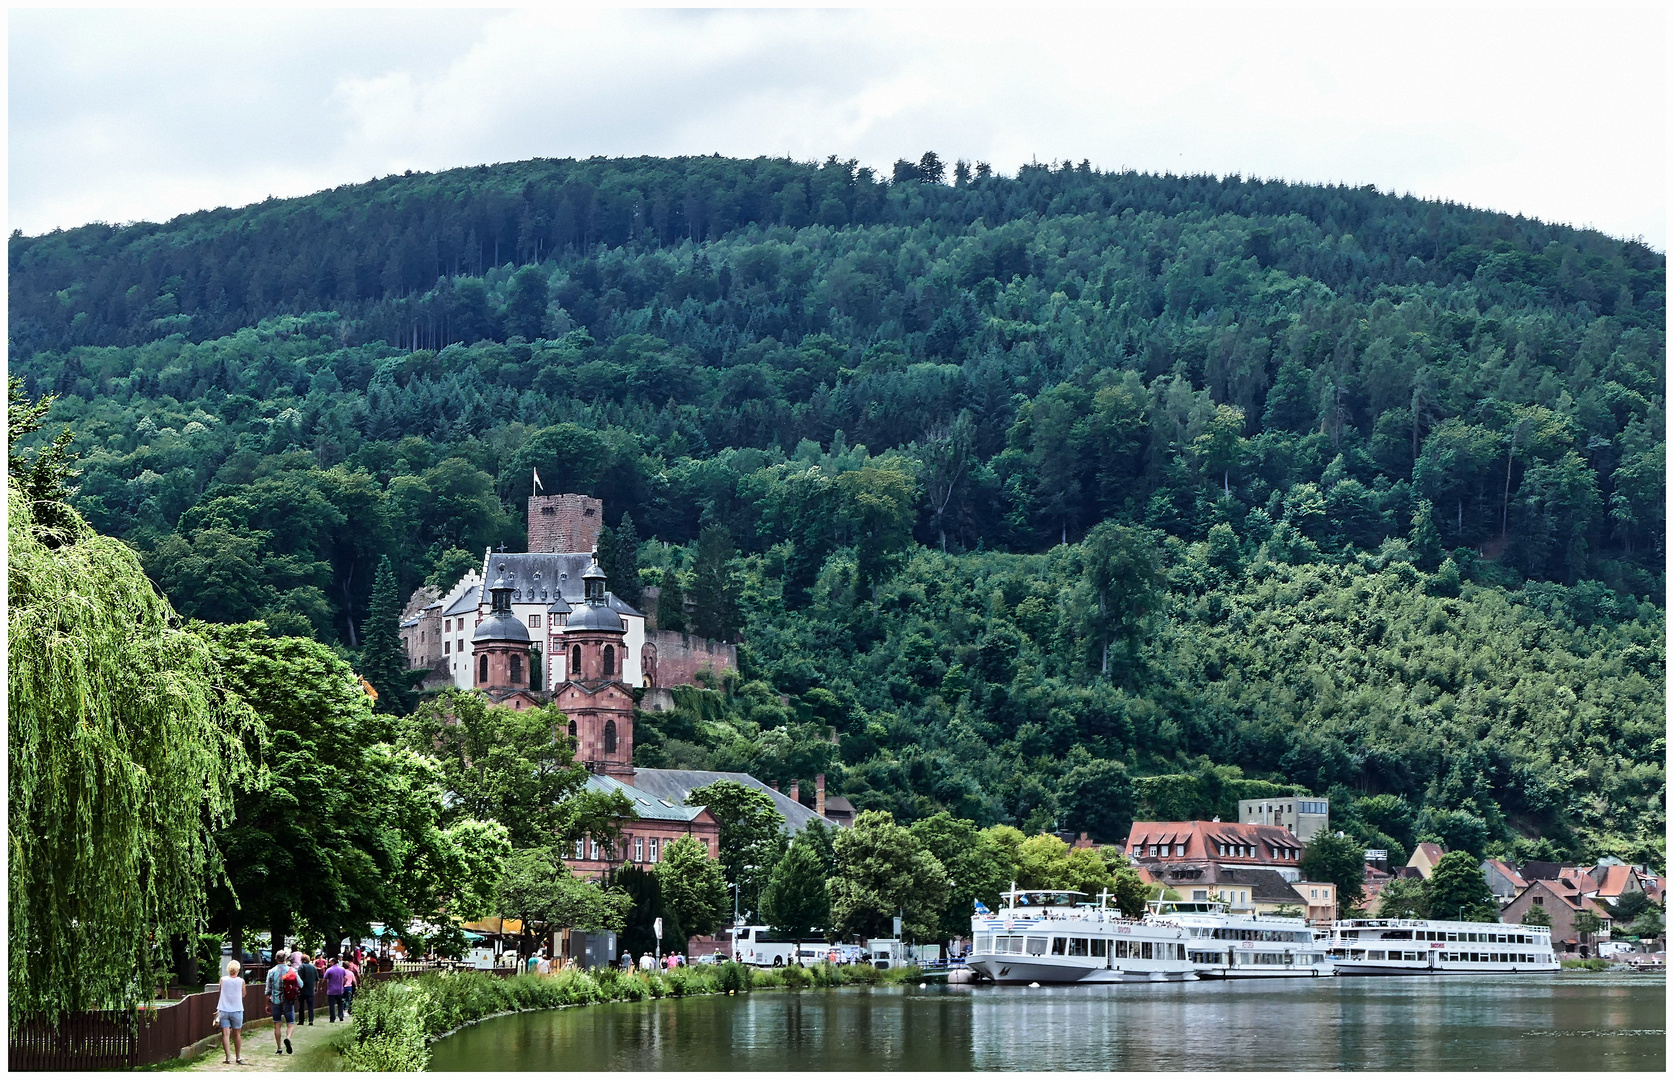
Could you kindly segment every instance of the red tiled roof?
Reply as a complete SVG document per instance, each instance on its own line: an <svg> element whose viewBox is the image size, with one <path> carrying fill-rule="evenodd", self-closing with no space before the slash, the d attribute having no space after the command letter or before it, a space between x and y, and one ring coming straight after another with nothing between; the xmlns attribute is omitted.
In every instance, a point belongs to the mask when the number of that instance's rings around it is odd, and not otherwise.
<svg viewBox="0 0 1674 1080"><path fill-rule="evenodd" d="M1605 874L1597 889L1598 895L1602 897L1614 897L1622 895L1627 889L1634 873L1632 867L1625 865L1615 865L1604 868Z"/></svg>
<svg viewBox="0 0 1674 1080"><path fill-rule="evenodd" d="M1487 859L1486 863L1500 873L1515 887L1519 889L1523 888L1527 883L1516 871L1503 861L1495 859Z"/></svg>

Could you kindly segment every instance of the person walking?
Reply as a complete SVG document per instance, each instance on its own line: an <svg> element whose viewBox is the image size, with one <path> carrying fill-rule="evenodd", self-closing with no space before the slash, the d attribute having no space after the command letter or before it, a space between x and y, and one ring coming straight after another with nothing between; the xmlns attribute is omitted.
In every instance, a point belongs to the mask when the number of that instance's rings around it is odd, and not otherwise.
<svg viewBox="0 0 1674 1080"><path fill-rule="evenodd" d="M232 1063L235 1056L238 1064L244 1064L241 1055L241 1032L244 1014L244 981L239 975L241 968L240 962L234 959L227 962L225 975L219 980L219 995L217 1003L218 1021L221 1031L225 1063Z"/></svg>
<svg viewBox="0 0 1674 1080"><path fill-rule="evenodd" d="M625 950L621 956L620 961L620 967L622 971L632 971L634 964L631 954Z"/></svg>
<svg viewBox="0 0 1674 1080"><path fill-rule="evenodd" d="M295 972L286 960L278 960L268 971L265 982L275 1038L276 1055L282 1055L291 1050L290 1035L294 1033L295 1001L300 987Z"/></svg>
<svg viewBox="0 0 1674 1080"><path fill-rule="evenodd" d="M641 955L639 962L640 971L649 972L654 970L656 965L656 961L648 951Z"/></svg>
<svg viewBox="0 0 1674 1080"><path fill-rule="evenodd" d="M328 1008L328 1023L334 1023L341 1019L346 1019L343 1009L344 986L347 973L335 957L324 973Z"/></svg>
<svg viewBox="0 0 1674 1080"><path fill-rule="evenodd" d="M343 1009L345 1014L351 1014L355 992L359 982L359 965L351 958L345 965L345 972Z"/></svg>
<svg viewBox="0 0 1674 1080"><path fill-rule="evenodd" d="M551 974L551 960L543 952L540 956L536 968L536 974L542 976L546 976Z"/></svg>
<svg viewBox="0 0 1674 1080"><path fill-rule="evenodd" d="M315 995L320 976L320 970L313 961L302 957L298 962L297 971L301 989L297 1004L297 1023L312 1026L314 1022L316 999Z"/></svg>

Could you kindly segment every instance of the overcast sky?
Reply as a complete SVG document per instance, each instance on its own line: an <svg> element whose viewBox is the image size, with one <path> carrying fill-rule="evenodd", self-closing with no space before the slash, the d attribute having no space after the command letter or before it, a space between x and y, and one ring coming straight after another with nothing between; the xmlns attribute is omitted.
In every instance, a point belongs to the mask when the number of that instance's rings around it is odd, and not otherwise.
<svg viewBox="0 0 1674 1080"><path fill-rule="evenodd" d="M1667 25L1660 5L1357 5L1338 3L971 12L963 9L687 11L318 10L262 11L12 10L9 20L9 226L31 233L93 221L157 220L196 209L298 194L381 175L535 157L707 153L854 158L878 168L933 148L946 159L986 160L1006 174L1031 160L1090 159L1095 165L1362 184L1582 225L1666 247Z"/></svg>

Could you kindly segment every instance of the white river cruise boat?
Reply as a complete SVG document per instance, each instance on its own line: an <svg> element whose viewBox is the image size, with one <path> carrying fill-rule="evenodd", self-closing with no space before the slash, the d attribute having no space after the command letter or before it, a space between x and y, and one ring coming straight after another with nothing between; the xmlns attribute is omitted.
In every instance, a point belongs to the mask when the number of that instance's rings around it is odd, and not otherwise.
<svg viewBox="0 0 1674 1080"><path fill-rule="evenodd" d="M1339 974L1417 975L1432 974L1518 974L1556 972L1561 967L1551 948L1550 928L1517 924L1401 919L1353 919L1334 922L1330 942L1330 953Z"/></svg>
<svg viewBox="0 0 1674 1080"><path fill-rule="evenodd" d="M1197 973L1187 954L1188 934L1183 927L1128 917L1108 907L1109 893L1101 895L1099 905L1074 901L1084 893L1065 890L1019 890L1014 888L1004 895L1006 905L996 914L982 909L972 919L972 950L967 959L968 967L982 977L1000 984L1060 983L1175 982L1196 980Z"/></svg>
<svg viewBox="0 0 1674 1080"><path fill-rule="evenodd" d="M1149 902L1148 922L1182 927L1188 935L1187 953L1200 978L1211 979L1307 977L1330 977L1335 968L1323 942L1316 942L1314 930L1300 917L1230 914L1225 903L1217 901L1157 901Z"/></svg>

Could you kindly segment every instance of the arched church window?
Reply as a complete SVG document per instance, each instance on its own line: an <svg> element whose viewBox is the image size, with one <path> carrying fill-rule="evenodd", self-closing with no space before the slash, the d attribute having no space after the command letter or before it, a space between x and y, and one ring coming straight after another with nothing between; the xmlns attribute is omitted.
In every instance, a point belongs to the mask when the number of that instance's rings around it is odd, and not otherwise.
<svg viewBox="0 0 1674 1080"><path fill-rule="evenodd" d="M603 649L603 675L607 678L614 677L616 673L615 664L616 659L614 646L606 644Z"/></svg>
<svg viewBox="0 0 1674 1080"><path fill-rule="evenodd" d="M578 643L577 645L572 646L569 677L573 680L581 678L581 648Z"/></svg>
<svg viewBox="0 0 1674 1080"><path fill-rule="evenodd" d="M604 726L603 738L604 744L604 753L609 754L616 752L617 746L617 729L614 719L608 719Z"/></svg>
<svg viewBox="0 0 1674 1080"><path fill-rule="evenodd" d="M485 654L479 658L479 666L478 683L487 683L489 675L489 657Z"/></svg>
<svg viewBox="0 0 1674 1080"><path fill-rule="evenodd" d="M520 654L513 653L510 657L510 683L515 686L522 681L522 658Z"/></svg>
<svg viewBox="0 0 1674 1080"><path fill-rule="evenodd" d="M568 725L568 734L572 740L576 739L578 734L576 721L571 720Z"/></svg>

